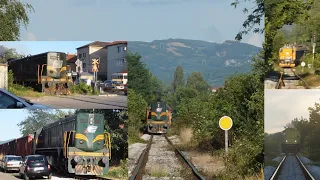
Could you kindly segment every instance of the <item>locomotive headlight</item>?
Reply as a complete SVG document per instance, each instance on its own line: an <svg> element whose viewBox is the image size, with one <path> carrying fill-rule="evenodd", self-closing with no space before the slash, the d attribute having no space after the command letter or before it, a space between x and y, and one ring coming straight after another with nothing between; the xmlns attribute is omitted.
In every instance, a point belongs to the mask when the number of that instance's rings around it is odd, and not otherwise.
<svg viewBox="0 0 320 180"><path fill-rule="evenodd" d="M297 140L295 140L295 143L297 143Z"/></svg>
<svg viewBox="0 0 320 180"><path fill-rule="evenodd" d="M80 140L80 144L83 144L83 142L84 141Z"/></svg>
<svg viewBox="0 0 320 180"><path fill-rule="evenodd" d="M286 144L288 142L286 139Z"/></svg>
<svg viewBox="0 0 320 180"><path fill-rule="evenodd" d="M75 162L78 163L81 161L81 157L79 156L75 156L74 159Z"/></svg>
<svg viewBox="0 0 320 180"><path fill-rule="evenodd" d="M103 163L106 164L108 163L108 158L104 157L102 160Z"/></svg>

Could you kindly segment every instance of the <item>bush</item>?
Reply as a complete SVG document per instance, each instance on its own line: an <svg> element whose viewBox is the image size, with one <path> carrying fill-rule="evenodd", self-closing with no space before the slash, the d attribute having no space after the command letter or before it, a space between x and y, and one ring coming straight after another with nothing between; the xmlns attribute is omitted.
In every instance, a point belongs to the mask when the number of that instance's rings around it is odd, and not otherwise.
<svg viewBox="0 0 320 180"><path fill-rule="evenodd" d="M71 91L72 93L81 94L92 94L92 87L82 82L81 81L78 85L74 85L71 87Z"/></svg>
<svg viewBox="0 0 320 180"><path fill-rule="evenodd" d="M251 175L255 175L260 171L263 166L263 164L257 160L257 159L263 148L260 144L255 141L250 140L245 137L244 137L234 142L234 143L230 149L229 148L228 158L226 164L227 172L231 172L227 174L224 176L228 179L237 179L240 177L244 178L246 176Z"/></svg>

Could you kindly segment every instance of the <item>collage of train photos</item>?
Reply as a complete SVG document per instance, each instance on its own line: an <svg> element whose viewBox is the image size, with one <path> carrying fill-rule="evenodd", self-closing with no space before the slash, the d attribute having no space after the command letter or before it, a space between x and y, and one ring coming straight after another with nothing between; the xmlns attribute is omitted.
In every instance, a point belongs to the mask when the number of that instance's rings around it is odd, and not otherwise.
<svg viewBox="0 0 320 180"><path fill-rule="evenodd" d="M38 179L69 180L73 179L152 180L293 180L320 180L320 49L317 45L320 40L320 0L277 1L271 0L187 0L111 0L107 1L91 0L0 0L0 180Z"/></svg>

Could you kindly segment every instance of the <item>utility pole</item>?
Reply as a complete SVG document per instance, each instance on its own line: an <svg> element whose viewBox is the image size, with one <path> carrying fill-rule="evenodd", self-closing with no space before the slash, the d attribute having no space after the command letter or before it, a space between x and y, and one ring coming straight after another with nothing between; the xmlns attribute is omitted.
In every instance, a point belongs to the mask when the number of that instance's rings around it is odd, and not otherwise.
<svg viewBox="0 0 320 180"><path fill-rule="evenodd" d="M315 51L316 43L316 33L314 30L313 34L312 39L313 44L312 42L313 52L312 68L313 67L314 67Z"/></svg>

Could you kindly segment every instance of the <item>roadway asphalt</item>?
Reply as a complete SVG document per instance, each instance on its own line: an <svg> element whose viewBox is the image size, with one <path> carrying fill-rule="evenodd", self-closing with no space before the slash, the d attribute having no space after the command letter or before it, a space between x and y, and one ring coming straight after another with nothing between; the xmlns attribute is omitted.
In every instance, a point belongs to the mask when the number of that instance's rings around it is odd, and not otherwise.
<svg viewBox="0 0 320 180"><path fill-rule="evenodd" d="M1 179L6 180L17 180L20 178L18 176L20 175L17 173L12 174L14 173L8 173L0 172L0 179L3 180Z"/></svg>
<svg viewBox="0 0 320 180"><path fill-rule="evenodd" d="M109 109L127 109L127 96L121 95L108 95L110 96L104 95L72 95L68 96L46 96L38 98L32 97L33 98L27 97L22 97L29 100L33 103L35 103L45 105L55 109Z"/></svg>

